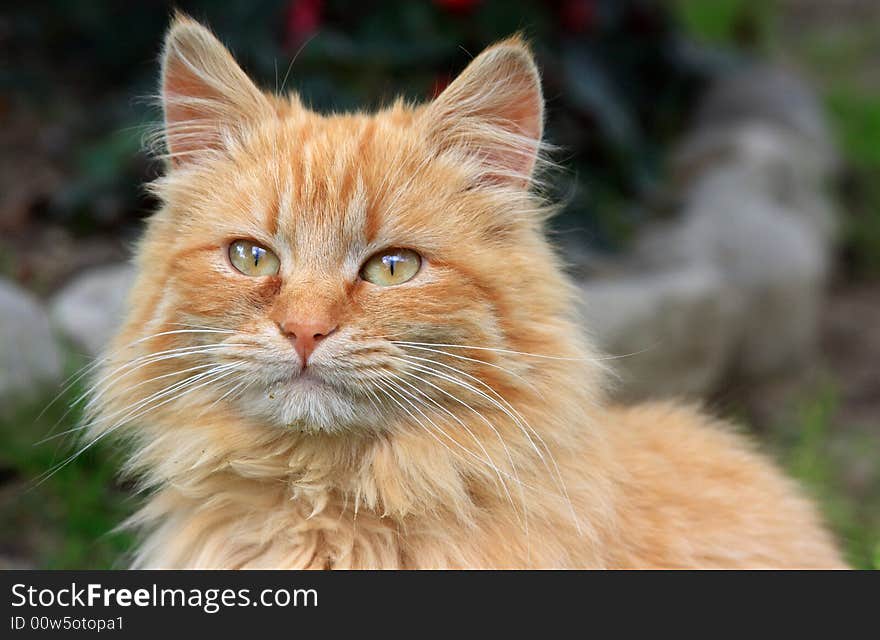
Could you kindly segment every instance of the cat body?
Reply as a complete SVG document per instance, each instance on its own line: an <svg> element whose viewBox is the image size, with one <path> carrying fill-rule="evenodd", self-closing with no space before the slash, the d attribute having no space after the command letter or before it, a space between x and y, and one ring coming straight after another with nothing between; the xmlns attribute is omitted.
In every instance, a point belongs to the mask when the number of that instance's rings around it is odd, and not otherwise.
<svg viewBox="0 0 880 640"><path fill-rule="evenodd" d="M308 453L293 443L266 442L263 449L250 446L248 457L225 460L226 469L208 465L202 474L187 472L184 480L159 490L135 521L152 532L139 552L138 566L161 568L401 568L837 568L843 564L812 508L796 487L725 426L687 408L659 404L602 412L603 437L570 438L567 452L555 455L567 497L539 459L519 468L519 479L529 487L523 496L512 486L511 501L491 478L447 480L455 463L415 440L362 443L364 450L351 443L307 444ZM220 437L229 426L203 424L203 438ZM421 462L403 470L398 458ZM173 456L165 464L175 467Z"/></svg>
<svg viewBox="0 0 880 640"><path fill-rule="evenodd" d="M542 230L549 210L534 193L535 165L540 163L543 106L538 75L527 47L515 38L484 51L435 101L418 107L397 103L375 114L318 115L295 98L262 94L206 28L179 16L168 35L162 64L168 173L152 186L164 205L151 219L137 252L138 273L125 322L108 355L94 392L90 437L121 435L132 449L127 468L151 497L130 523L144 532L134 565L167 568L459 568L838 567L843 563L809 501L740 435L691 407L662 403L620 409L602 397L606 370L577 325L572 287Z"/></svg>

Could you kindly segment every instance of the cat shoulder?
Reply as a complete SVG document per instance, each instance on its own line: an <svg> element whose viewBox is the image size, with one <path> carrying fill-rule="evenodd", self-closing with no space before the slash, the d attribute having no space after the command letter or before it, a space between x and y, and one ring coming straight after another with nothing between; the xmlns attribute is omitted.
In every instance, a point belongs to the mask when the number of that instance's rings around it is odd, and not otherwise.
<svg viewBox="0 0 880 640"><path fill-rule="evenodd" d="M620 563L631 566L698 567L839 567L844 565L811 502L797 483L784 475L770 457L759 452L752 440L730 423L711 417L695 406L663 402L610 410L607 437L614 453L620 478L619 524L628 542L621 547Z"/></svg>

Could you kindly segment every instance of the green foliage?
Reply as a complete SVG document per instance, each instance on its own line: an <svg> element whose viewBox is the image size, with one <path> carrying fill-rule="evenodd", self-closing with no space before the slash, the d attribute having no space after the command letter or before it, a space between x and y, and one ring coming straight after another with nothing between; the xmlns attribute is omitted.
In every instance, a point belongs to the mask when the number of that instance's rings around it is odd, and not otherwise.
<svg viewBox="0 0 880 640"><path fill-rule="evenodd" d="M827 102L839 134L838 139L844 150L848 160L857 165L867 168L880 169L880 92L876 95L866 95L862 92L851 88L841 87L828 91Z"/></svg>
<svg viewBox="0 0 880 640"><path fill-rule="evenodd" d="M492 42L521 31L532 43L541 65L548 104L548 138L563 150L557 158L564 166L556 195L567 204L563 221L588 232L598 247L619 248L643 214L639 209L615 204L634 201L662 179L664 148L680 128L696 90L713 69L713 58L682 53L674 21L662 3L636 0L589 0L555 3L520 0L483 0L479 2L375 2L278 0L216 2L186 0L173 5L209 24L265 89L295 89L318 111L346 110L383 105L399 94L420 102L430 98L478 52ZM135 154L136 133L161 114L147 108L142 98L155 93L158 53L172 7L143 0L124 3L70 3L56 2L24 3L8 14L13 51L38 51L47 59L35 67L13 57L0 79L44 119L65 122L67 150L57 159L70 177L45 206L45 215L83 234L131 225L154 205L139 187L159 169ZM119 24L138 24L137 29L119 30Z"/></svg>
<svg viewBox="0 0 880 640"><path fill-rule="evenodd" d="M840 146L847 164L847 171L840 187L841 201L848 216L844 219L843 242L848 250L850 266L857 275L880 274L880 164L880 85L872 93L843 81L839 81L827 93L827 103Z"/></svg>
<svg viewBox="0 0 880 640"><path fill-rule="evenodd" d="M876 178L880 173L880 84L876 79L876 44L880 35L880 27L872 19L858 23L851 22L826 28L807 30L796 37L792 45L798 57L823 89L832 125L846 165L844 178L839 190L846 216L842 238L847 251L848 265L857 276L880 275L880 184Z"/></svg>
<svg viewBox="0 0 880 640"><path fill-rule="evenodd" d="M764 0L713 0L709 2L702 0L676 0L675 5L676 13L686 32L700 41L717 45L752 45L765 41L771 30L776 10L776 2Z"/></svg>
<svg viewBox="0 0 880 640"><path fill-rule="evenodd" d="M851 487L847 477L856 463L875 465L880 453L880 445L868 434L880 425L873 425L865 432L854 425L838 425L837 416L840 401L834 384L827 383L814 393L799 400L793 413L796 417L794 421L774 426L770 433L775 447L786 464L790 474L800 481L819 502L826 519L844 548L848 560L855 568L880 569L880 473L861 481L858 490Z"/></svg>

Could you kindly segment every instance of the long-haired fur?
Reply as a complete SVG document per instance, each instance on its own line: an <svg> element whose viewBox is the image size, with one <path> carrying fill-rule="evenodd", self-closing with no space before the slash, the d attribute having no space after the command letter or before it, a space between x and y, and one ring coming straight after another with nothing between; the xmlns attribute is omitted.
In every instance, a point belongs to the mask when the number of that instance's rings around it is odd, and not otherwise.
<svg viewBox="0 0 880 640"><path fill-rule="evenodd" d="M150 220L136 255L138 274L123 327L104 360L89 401L88 441L119 435L131 450L126 469L150 498L129 523L144 534L134 564L140 567L364 568L838 566L842 562L808 501L742 438L690 408L666 404L620 410L603 400L604 366L578 328L571 286L542 230L550 208L536 195L535 176L542 162L543 105L539 76L526 44L514 37L483 52L443 94L427 105L396 104L375 114L318 115L295 97L261 93L205 27L178 15L165 42L162 79L167 173L152 185L163 206ZM409 248L422 255L422 268L410 282L393 287L372 286L357 276L365 259L388 246ZM332 316L339 328L313 353L306 376L277 319L291 314ZM282 266L278 275L252 278L234 271L225 250L236 239L248 239L274 251Z"/></svg>

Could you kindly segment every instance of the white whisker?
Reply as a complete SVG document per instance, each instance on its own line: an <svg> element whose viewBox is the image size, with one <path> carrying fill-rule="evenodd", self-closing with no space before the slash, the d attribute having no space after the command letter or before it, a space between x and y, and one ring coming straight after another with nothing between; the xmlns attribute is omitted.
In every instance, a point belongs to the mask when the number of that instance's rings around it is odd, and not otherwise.
<svg viewBox="0 0 880 640"><path fill-rule="evenodd" d="M169 377L178 376L192 371L215 367L216 365L212 363L195 366L181 370L168 373L153 377L121 390L112 397L117 397L123 394L129 394L136 389L151 382ZM51 433L42 439L34 443L34 447L51 440L82 429L88 425L82 425L54 434Z"/></svg>
<svg viewBox="0 0 880 640"><path fill-rule="evenodd" d="M75 403L80 402L91 393L95 393L83 408L87 411L94 407L107 390L99 388L107 381L116 376L115 381L127 377L143 367L166 360L187 356L191 356L217 352L230 347L247 347L251 345L236 343L218 343L216 344L189 346L166 350L144 355L124 363L103 377L92 385L91 389L78 398Z"/></svg>
<svg viewBox="0 0 880 640"><path fill-rule="evenodd" d="M510 463L512 472L516 481L519 486L523 507L524 517L527 517L526 512L526 503L523 488L523 484L520 479L518 473L513 457L503 437L497 429L484 415L456 396L436 385L408 371L403 371L403 375L409 375L430 386L463 406L472 412L484 422L497 437Z"/></svg>
<svg viewBox="0 0 880 640"><path fill-rule="evenodd" d="M488 466L499 475L499 481L502 475L511 479L511 475L498 467L492 460L491 456L477 436L473 432L459 417L438 403L416 387L396 374L390 373L388 375L392 376L394 380L406 385L416 393L419 394L417 398L410 393L400 388L396 389L417 401L421 401L423 404L427 401L448 415L466 431L485 455L486 459L481 458L453 439L451 439L455 444L474 457Z"/></svg>
<svg viewBox="0 0 880 640"><path fill-rule="evenodd" d="M484 460L459 443L433 422L415 405L411 402L407 401L410 405L429 421L437 430L448 438L454 444L473 457L487 465L497 473L499 481L507 497L510 500L512 508L514 504L512 497L507 487L502 478L503 472L495 464L491 462L491 458L477 438L471 433L475 440L488 457L488 460ZM419 420L407 409L401 405L393 395L394 387L390 390L386 388L386 384L390 384L386 378L383 378L379 388L413 420L416 424L420 426L453 456L463 460L462 456L453 451Z"/></svg>
<svg viewBox="0 0 880 640"><path fill-rule="evenodd" d="M554 482L567 503L577 530L581 532L580 524L577 517L560 469L554 455L549 447L537 431L528 422L523 415L512 406L508 401L489 385L481 380L456 368L437 361L406 354L404 358L394 357L405 362L411 359L429 362L433 364L446 367L482 385L507 406L509 410L497 401L481 391L451 375L445 374L425 365L420 365L409 362L410 366L414 366L419 370L446 380L471 391L490 402L513 420L516 425L522 432L535 452L541 460L547 470L554 478ZM539 441L550 460L553 466L553 471L549 467L547 461L529 434L529 431Z"/></svg>
<svg viewBox="0 0 880 640"><path fill-rule="evenodd" d="M443 343L424 343L416 342L391 340L391 344L415 346L442 347L483 351L553 360L563 361L596 363L602 361L634 356L649 350L654 347L649 347L629 354L615 355L603 357L579 358L531 353L492 347L485 347L470 345L453 344Z"/></svg>
<svg viewBox="0 0 880 640"><path fill-rule="evenodd" d="M83 377L105 362L107 362L110 358L106 356L96 358L79 369L75 372L65 381L65 385L53 399L45 406L35 420L39 420L51 406L61 398L65 394ZM140 338L123 346L122 349L126 349L151 339L161 336L182 333L233 333L235 332L211 328L197 329L199 330L176 330L163 332ZM182 323L168 323L174 325L189 326Z"/></svg>
<svg viewBox="0 0 880 640"><path fill-rule="evenodd" d="M118 422L130 421L144 413L132 414L142 407L147 406L147 412L164 405L164 402L151 407L147 405L200 381L220 373L228 372L233 373L238 364L234 363L224 365L217 365L208 371L193 375L170 385L131 405L124 407L106 415L100 415L90 422L78 428L79 430L91 428L108 421L124 412L128 412Z"/></svg>
<svg viewBox="0 0 880 640"><path fill-rule="evenodd" d="M98 442L131 421L170 402L178 400L196 390L234 373L234 371L225 371L210 379L169 398L154 406L150 406L134 415L126 415L111 427L103 431L76 452L34 480L32 488L36 488ZM201 377L206 374L197 374Z"/></svg>

